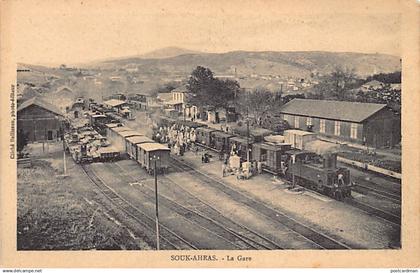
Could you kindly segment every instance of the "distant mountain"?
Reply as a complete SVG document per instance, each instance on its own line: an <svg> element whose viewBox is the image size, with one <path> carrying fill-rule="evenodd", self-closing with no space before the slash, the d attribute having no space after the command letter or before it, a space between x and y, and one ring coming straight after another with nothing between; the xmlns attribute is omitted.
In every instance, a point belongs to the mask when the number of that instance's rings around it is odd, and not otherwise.
<svg viewBox="0 0 420 273"><path fill-rule="evenodd" d="M138 56L139 58L148 59L161 59L174 57L187 54L201 54L201 52L197 51L190 50L177 47L166 47L160 49L149 52Z"/></svg>
<svg viewBox="0 0 420 273"><path fill-rule="evenodd" d="M193 69L199 65L208 67L217 74L232 75L236 72L238 76L255 74L262 75L278 75L282 77L307 77L314 73L319 73L323 74L331 72L335 66L354 68L359 76L366 77L373 74L382 73L388 73L401 70L400 58L396 56L381 54L371 54L340 52L322 52L318 51L296 52L282 52L268 51L260 52L238 51L223 53L191 53L187 50L176 48L165 48L141 56L115 59L96 63L93 66L104 68L117 69L129 66L137 66L139 74L168 75L188 75ZM165 57L163 56L177 55L172 57Z"/></svg>

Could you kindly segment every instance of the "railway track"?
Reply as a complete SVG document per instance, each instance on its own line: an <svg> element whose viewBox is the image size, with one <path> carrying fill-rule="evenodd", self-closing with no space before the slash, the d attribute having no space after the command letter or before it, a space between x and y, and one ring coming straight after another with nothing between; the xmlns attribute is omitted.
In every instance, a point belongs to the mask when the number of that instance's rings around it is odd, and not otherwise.
<svg viewBox="0 0 420 273"><path fill-rule="evenodd" d="M201 172L171 156L170 165L178 169L192 173L202 181L223 192L232 197L233 199L246 205L269 218L274 220L316 244L321 248L326 249L351 249L352 247L310 227L290 217L283 213L268 206L260 201L254 199L244 195L244 194L222 183L216 178L214 178L207 174Z"/></svg>
<svg viewBox="0 0 420 273"><path fill-rule="evenodd" d="M360 184L356 184L354 188L352 189L355 190L357 192L364 194L368 193L372 193L372 194L381 198L384 198L393 202L400 203L401 201L401 196L396 194L380 190L377 189L372 187Z"/></svg>
<svg viewBox="0 0 420 273"><path fill-rule="evenodd" d="M167 185L169 182L171 185L170 190L175 190L177 194L181 193L185 196L183 199L188 201L189 207L184 205L159 193L159 202L163 205L183 216L196 224L209 230L217 236L220 236L237 246L237 249L249 249L262 250L283 249L278 244L260 234L232 221L224 216L208 204L199 199L194 196L184 188L182 188L175 182L167 176L159 177L160 181L164 180L163 184ZM150 200L154 199L154 189L150 186L144 184L138 190L143 192ZM126 174L126 170L117 164L114 164ZM131 175L125 174L127 176L131 177L131 180L135 180ZM188 208L193 207L194 209Z"/></svg>
<svg viewBox="0 0 420 273"><path fill-rule="evenodd" d="M401 225L401 217L392 213L385 211L381 209L353 199L346 199L345 202L350 205L358 209L363 211L368 214L387 221L397 225ZM387 191L382 191L373 187L376 186L381 186L375 183L366 181L359 177L357 177L358 184L356 184L357 192L364 194L368 192L372 193L380 198L384 198L393 202L401 203L401 197L399 194L391 193ZM190 171L190 168L184 168L183 171ZM368 187L366 184L372 185ZM206 148L205 145L201 147ZM185 163L178 161L183 164Z"/></svg>
<svg viewBox="0 0 420 273"><path fill-rule="evenodd" d="M369 192L379 197L395 202L401 202L401 186L399 183L399 187L395 188L397 186L393 185L389 185L385 187L385 186L374 182L365 180L363 177L357 176L355 177L356 181L356 187L355 185L356 191L357 191L364 194L368 192Z"/></svg>
<svg viewBox="0 0 420 273"><path fill-rule="evenodd" d="M393 224L395 224L400 226L401 224L401 217L397 215L387 212L375 207L359 201L352 199L348 198L344 200L344 202L365 212L370 215L383 219Z"/></svg>
<svg viewBox="0 0 420 273"><path fill-rule="evenodd" d="M96 174L89 165L85 165L81 164L82 169L86 174L90 180L104 195L104 196L125 213L141 225L146 228L154 232L155 232L155 220L150 217L136 207L131 204L103 182ZM197 249L197 247L183 238L179 236L175 233L166 227L160 224L160 237L162 248L167 249L180 250Z"/></svg>

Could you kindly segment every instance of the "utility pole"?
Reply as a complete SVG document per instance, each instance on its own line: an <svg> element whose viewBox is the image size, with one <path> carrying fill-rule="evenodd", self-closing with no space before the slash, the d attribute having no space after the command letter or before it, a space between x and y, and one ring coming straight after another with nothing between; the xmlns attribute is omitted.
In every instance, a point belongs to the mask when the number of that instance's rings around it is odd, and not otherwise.
<svg viewBox="0 0 420 273"><path fill-rule="evenodd" d="M247 162L250 162L249 145L249 95L247 92L247 119L246 117L247 125Z"/></svg>
<svg viewBox="0 0 420 273"><path fill-rule="evenodd" d="M67 174L66 161L66 151L64 148L63 155L63 160L64 172L64 176L68 175Z"/></svg>
<svg viewBox="0 0 420 273"><path fill-rule="evenodd" d="M155 201L156 219L156 236L157 250L160 250L159 229L159 224L158 205L158 194L157 175L157 160L159 160L159 157L153 156L154 164L154 171L155 189Z"/></svg>

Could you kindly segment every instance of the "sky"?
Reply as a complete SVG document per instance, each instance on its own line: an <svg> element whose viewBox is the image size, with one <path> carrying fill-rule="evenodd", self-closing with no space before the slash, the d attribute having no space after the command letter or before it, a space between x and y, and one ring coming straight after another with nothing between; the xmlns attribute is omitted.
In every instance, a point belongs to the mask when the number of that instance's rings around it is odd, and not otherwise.
<svg viewBox="0 0 420 273"><path fill-rule="evenodd" d="M400 56L401 17L398 8L392 5L379 4L387 1L368 1L368 5L360 1L324 1L273 1L269 0L237 1L233 0L193 1L184 0L176 1L105 1L83 1L57 0L31 1L18 0L9 2L5 10L8 34L13 50L13 54L18 62L34 64L69 64L89 62L94 60L142 54L161 48L172 46L206 52L224 52L237 50L260 51L325 51L382 53Z"/></svg>

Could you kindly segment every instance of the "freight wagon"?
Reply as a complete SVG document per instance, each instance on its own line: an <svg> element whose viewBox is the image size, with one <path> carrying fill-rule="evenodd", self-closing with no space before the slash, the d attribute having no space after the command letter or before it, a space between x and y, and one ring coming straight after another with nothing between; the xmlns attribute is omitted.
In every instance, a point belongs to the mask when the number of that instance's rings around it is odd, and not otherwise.
<svg viewBox="0 0 420 273"><path fill-rule="evenodd" d="M155 142L151 139L145 136L132 136L126 138L126 150L130 158L134 159L134 160L138 161L138 157L139 153L138 152L138 148L137 144L146 143L151 143Z"/></svg>
<svg viewBox="0 0 420 273"><path fill-rule="evenodd" d="M170 149L163 145L158 143L140 143L142 144L137 144L138 148L138 161L140 165L146 169L149 174L153 174L156 166L157 173L165 173L169 166Z"/></svg>
<svg viewBox="0 0 420 273"><path fill-rule="evenodd" d="M138 136L143 136L143 134L133 130L129 130L125 131L117 132L117 137L116 137L112 140L114 141L113 144L121 153L127 153L127 142L129 141L125 140L129 137Z"/></svg>
<svg viewBox="0 0 420 273"><path fill-rule="evenodd" d="M299 130L286 130L285 132L284 130L285 143L287 143L291 144L291 147L297 149L304 150L306 144L317 139L317 137L315 133L308 132Z"/></svg>

